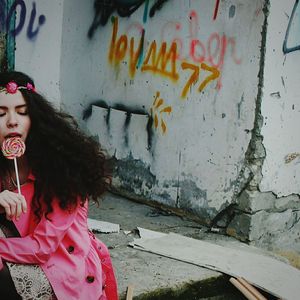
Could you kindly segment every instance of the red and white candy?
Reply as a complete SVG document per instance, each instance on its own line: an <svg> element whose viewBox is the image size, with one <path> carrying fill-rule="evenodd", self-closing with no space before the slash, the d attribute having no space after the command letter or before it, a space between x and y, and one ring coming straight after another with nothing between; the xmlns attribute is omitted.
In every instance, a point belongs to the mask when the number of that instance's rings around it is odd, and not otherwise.
<svg viewBox="0 0 300 300"><path fill-rule="evenodd" d="M4 140L2 144L2 149L1 149L4 156L8 159L13 159L22 156L25 152L26 148L25 144L21 138L19 137L12 137Z"/></svg>

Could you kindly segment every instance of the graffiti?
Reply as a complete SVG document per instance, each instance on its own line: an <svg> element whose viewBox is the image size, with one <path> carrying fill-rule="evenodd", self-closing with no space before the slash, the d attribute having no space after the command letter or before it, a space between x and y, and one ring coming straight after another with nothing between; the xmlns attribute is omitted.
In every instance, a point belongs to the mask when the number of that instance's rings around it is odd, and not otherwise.
<svg viewBox="0 0 300 300"><path fill-rule="evenodd" d="M181 36L183 35L184 29L181 23L177 21L168 21L162 28L161 40L169 39L173 36L173 42L176 42L177 46L177 59L182 61L191 60L196 64L200 64L205 61L211 63L209 64L218 69L222 73L225 57L230 55L231 58L235 64L241 64L241 59L236 56L236 41L234 37L228 37L225 33L221 35L216 32L211 33L206 41L198 37L203 33L200 32L199 19L197 12L195 10L191 10L189 14L189 32L187 41L182 39ZM219 75L217 83L217 89L222 88L222 79Z"/></svg>
<svg viewBox="0 0 300 300"><path fill-rule="evenodd" d="M176 43L172 43L168 52L167 49L167 43L163 42L158 52L157 51L156 41L153 41L150 46L143 65L141 69L142 72L149 71L160 74L164 75L175 81L178 80L179 76L176 69L176 65L177 47ZM168 70L168 65L170 67Z"/></svg>
<svg viewBox="0 0 300 300"><path fill-rule="evenodd" d="M224 34L220 36L219 34L215 32L210 35L208 39L206 44L198 38L199 34L198 15L195 11L190 11L190 35L191 37L189 45L189 55L194 62L198 63L202 63L203 61L207 61L214 67L222 71L224 63L224 60L230 45L231 47L231 56L233 60L236 64L240 64L242 60L236 57L236 42L234 37L228 37ZM217 88L220 89L221 87L221 76L220 76L217 84Z"/></svg>
<svg viewBox="0 0 300 300"><path fill-rule="evenodd" d="M213 16L213 20L216 20L218 12L220 0L216 0L216 2Z"/></svg>
<svg viewBox="0 0 300 300"><path fill-rule="evenodd" d="M186 62L182 62L181 66L183 70L187 69L191 69L193 72L190 77L182 91L181 97L184 98L187 96L187 93L190 87L198 81L200 72L201 69L210 72L211 74L204 79L199 86L198 89L199 92L202 92L204 88L208 85L209 82L214 80L218 78L220 74L219 70L214 67L211 67L204 63L201 63L200 68L197 66Z"/></svg>
<svg viewBox="0 0 300 300"><path fill-rule="evenodd" d="M15 0L9 9L7 13L5 1L1 0L0 3L0 16L1 30L6 32L14 37L21 33L24 28L27 13L27 9L24 0ZM37 36L39 32L41 26L46 23L46 17L41 14L36 22L37 16L36 4L37 3L33 2L29 18L29 22L27 28L27 36L30 40L34 40ZM17 10L19 14L18 21L12 29L10 25L15 21L15 16Z"/></svg>
<svg viewBox="0 0 300 300"><path fill-rule="evenodd" d="M283 45L283 53L285 54L298 50L300 50L300 30L299 26L300 22L300 11L299 0L296 0L289 21L287 29L285 35L285 37Z"/></svg>
<svg viewBox="0 0 300 300"><path fill-rule="evenodd" d="M156 130L160 124L160 128L162 129L163 134L165 134L167 130L167 127L165 122L161 115L165 113L170 114L172 111L172 107L170 106L162 106L164 105L164 101L161 97L160 99L160 92L158 91L157 90L156 95L151 108L150 110L153 121L153 124Z"/></svg>
<svg viewBox="0 0 300 300"><path fill-rule="evenodd" d="M145 7L143 20L145 24L147 19L149 0L94 0L94 8L95 14L91 25L88 31L88 36L90 39L93 37L96 30L100 25L103 26L107 25L108 20L114 11L116 11L120 17L128 17L131 15L145 2ZM155 2L150 9L149 16L153 17L156 11L160 9L167 0L155 0Z"/></svg>
<svg viewBox="0 0 300 300"><path fill-rule="evenodd" d="M131 120L131 116L134 114L139 115L144 115L148 117L148 121L146 126L147 136L148 150L152 148L153 133L152 126L153 122L153 118L152 117L144 108L126 106L126 105L119 103L117 103L111 106L108 105L106 101L102 100L98 100L94 101L91 101L83 111L82 116L82 120L86 121L90 118L92 114L92 110L93 106L99 107L104 109L107 110L106 123L109 132L110 130L110 119L111 109L113 109L121 111L126 112L126 117L124 125L124 132L126 132L128 127ZM125 145L127 140L127 138L126 137L125 140Z"/></svg>
<svg viewBox="0 0 300 300"><path fill-rule="evenodd" d="M127 51L128 45L128 41L127 36L123 34L117 40L118 24L118 20L116 17L113 22L114 23L113 28L112 36L109 53L109 60L112 64L114 61L116 66L120 61L124 59ZM141 53L143 53L144 38L145 31L142 28L141 36L137 50L135 50L134 38L132 37L130 41L129 50L130 54L129 65L129 72L131 77L134 77L136 71L136 67L138 63Z"/></svg>
<svg viewBox="0 0 300 300"><path fill-rule="evenodd" d="M178 52L177 48L177 44L174 40L168 49L167 42L162 42L161 46L158 48L156 41L152 41L146 50L146 54L141 64L141 72L150 72L154 74L164 76L174 82L176 82L179 78L179 73L177 69ZM129 44L127 34L123 34L118 37L118 18L114 18L113 23L113 27L108 59L111 64L116 67L124 60L125 60L127 55L129 56L129 74L132 79L137 71L139 62L143 56L143 48L145 31L140 29L141 35L137 48L136 46L134 37L131 37ZM212 73L201 82L198 91L200 92L212 81L220 77L220 72L217 67L223 63L225 53L218 62L213 62L213 55L208 56L212 65L205 64L202 59L195 65L190 63L184 62L180 65L182 70L191 69L193 73L185 85L181 94L182 99L186 97L190 86L199 80L200 69ZM209 48L209 53L211 53L211 49ZM200 62L200 67L198 66Z"/></svg>

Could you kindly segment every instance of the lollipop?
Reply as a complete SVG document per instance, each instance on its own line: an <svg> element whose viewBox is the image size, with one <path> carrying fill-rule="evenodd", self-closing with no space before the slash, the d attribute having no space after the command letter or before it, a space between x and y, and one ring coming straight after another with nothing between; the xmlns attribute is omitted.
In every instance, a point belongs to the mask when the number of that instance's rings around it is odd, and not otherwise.
<svg viewBox="0 0 300 300"><path fill-rule="evenodd" d="M1 149L4 156L8 159L13 159L14 161L15 170L16 174L17 184L19 194L21 194L19 178L17 163L17 162L16 158L21 156L24 154L25 150L26 149L25 144L21 138L19 137L12 137L4 140L2 144L2 149Z"/></svg>

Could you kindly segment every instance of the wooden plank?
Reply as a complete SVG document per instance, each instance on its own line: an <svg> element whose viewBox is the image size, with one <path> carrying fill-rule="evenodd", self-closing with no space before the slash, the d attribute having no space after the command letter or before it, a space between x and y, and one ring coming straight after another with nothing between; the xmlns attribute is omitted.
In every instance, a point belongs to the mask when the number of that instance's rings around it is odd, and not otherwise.
<svg viewBox="0 0 300 300"><path fill-rule="evenodd" d="M126 300L132 300L133 298L133 292L134 288L133 285L129 285L127 289Z"/></svg>

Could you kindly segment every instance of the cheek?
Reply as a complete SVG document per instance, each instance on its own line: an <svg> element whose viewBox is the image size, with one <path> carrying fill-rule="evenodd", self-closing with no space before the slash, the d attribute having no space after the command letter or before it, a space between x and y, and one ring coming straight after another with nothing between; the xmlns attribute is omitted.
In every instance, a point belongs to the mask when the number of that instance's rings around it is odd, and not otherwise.
<svg viewBox="0 0 300 300"><path fill-rule="evenodd" d="M30 129L31 125L31 123L30 119L27 119L23 121L22 128L23 135L24 141L27 139Z"/></svg>
<svg viewBox="0 0 300 300"><path fill-rule="evenodd" d="M6 127L5 124L1 118L0 121L0 141L1 145L4 140L4 136L8 133L5 132Z"/></svg>
<svg viewBox="0 0 300 300"><path fill-rule="evenodd" d="M27 131L27 135L29 131L31 126L31 122L29 118L28 121L27 119L24 125L24 129Z"/></svg>
<svg viewBox="0 0 300 300"><path fill-rule="evenodd" d="M2 129L1 127L0 130L0 148L2 144L5 139L5 137L4 139L5 134Z"/></svg>

